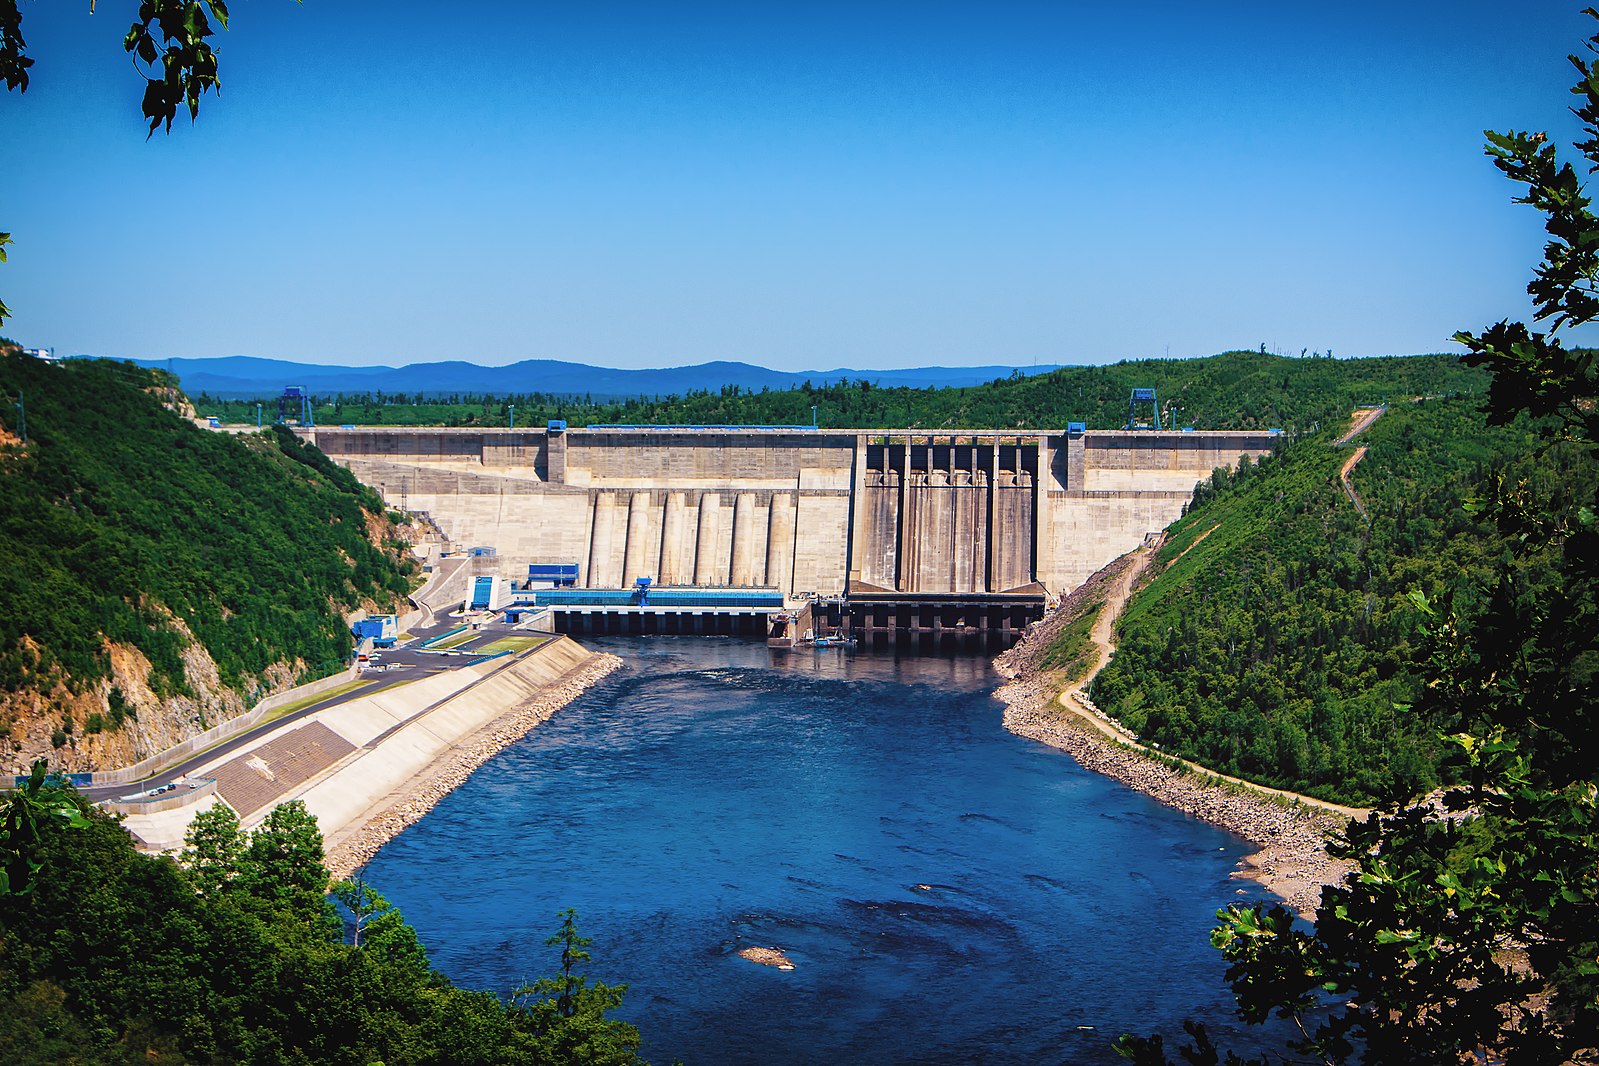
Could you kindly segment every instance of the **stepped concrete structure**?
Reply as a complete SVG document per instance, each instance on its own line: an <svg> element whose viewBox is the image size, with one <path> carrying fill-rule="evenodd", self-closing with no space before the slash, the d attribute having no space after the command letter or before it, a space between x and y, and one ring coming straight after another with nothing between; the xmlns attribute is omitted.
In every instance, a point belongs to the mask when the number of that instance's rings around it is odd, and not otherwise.
<svg viewBox="0 0 1599 1066"><path fill-rule="evenodd" d="M528 563L579 564L579 587L621 589L646 576L657 585L774 588L796 599L868 598L914 611L1005 595L1060 596L1179 516L1197 482L1246 455L1266 455L1280 440L1277 432L820 430L788 427L602 427L566 430L320 427L299 432L399 508L428 514L455 545L494 548L479 564L512 580L526 577Z"/></svg>

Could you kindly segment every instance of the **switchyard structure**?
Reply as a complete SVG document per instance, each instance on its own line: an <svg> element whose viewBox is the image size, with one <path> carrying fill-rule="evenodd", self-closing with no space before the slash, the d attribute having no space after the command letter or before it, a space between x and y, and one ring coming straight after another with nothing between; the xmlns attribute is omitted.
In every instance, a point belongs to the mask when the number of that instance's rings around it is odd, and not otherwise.
<svg viewBox="0 0 1599 1066"><path fill-rule="evenodd" d="M1276 446L1276 433L1090 429L1074 423L1065 430L830 430L811 427L609 427L523 429L307 428L299 431L371 486L407 486L412 507L428 512L455 544L495 544L498 554L473 560L479 570L550 587L524 589L568 631L751 632L772 613L805 605L817 623L857 635L865 642L989 648L1013 643L1047 603L1179 516L1198 482L1246 454L1259 458ZM650 579L650 591L636 600L639 578Z"/></svg>

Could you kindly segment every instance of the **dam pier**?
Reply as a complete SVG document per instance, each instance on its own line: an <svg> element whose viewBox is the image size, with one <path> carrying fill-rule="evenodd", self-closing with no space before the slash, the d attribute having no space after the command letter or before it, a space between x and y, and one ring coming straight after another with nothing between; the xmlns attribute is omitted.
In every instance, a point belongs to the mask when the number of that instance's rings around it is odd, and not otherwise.
<svg viewBox="0 0 1599 1066"><path fill-rule="evenodd" d="M1197 482L1246 455L1261 457L1278 445L1278 431L1087 430L1075 424L1065 431L609 426L568 429L558 422L541 429L306 427L296 431L404 511L425 513L454 544L477 546L476 573L505 582L508 603L549 612L557 630L576 633L768 633L780 616L796 627L853 635L867 644L990 649L1007 647L1058 597L1180 515Z"/></svg>

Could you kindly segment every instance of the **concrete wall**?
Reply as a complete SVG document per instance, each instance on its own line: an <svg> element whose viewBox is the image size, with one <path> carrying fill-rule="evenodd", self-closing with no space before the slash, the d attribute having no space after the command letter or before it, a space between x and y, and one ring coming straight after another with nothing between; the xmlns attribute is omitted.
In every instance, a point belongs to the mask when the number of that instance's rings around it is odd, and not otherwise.
<svg viewBox="0 0 1599 1066"><path fill-rule="evenodd" d="M992 592L1004 592L1027 584L1034 580L1033 565L1034 515L1035 495L1032 477L1024 472L1020 474L1001 472L998 477L995 494L993 545ZM1067 591L1049 586L1056 591Z"/></svg>
<svg viewBox="0 0 1599 1066"><path fill-rule="evenodd" d="M639 486L709 489L735 484L748 489L780 489L793 487L802 471L816 469L849 471L853 465L854 434L811 432L702 432L689 430L639 431L574 430L567 433L565 484L584 487Z"/></svg>
<svg viewBox="0 0 1599 1066"><path fill-rule="evenodd" d="M855 502L861 517L858 522L856 572L860 581L884 589L894 589L897 583L900 476L897 471L870 471L865 476L863 486Z"/></svg>
<svg viewBox="0 0 1599 1066"><path fill-rule="evenodd" d="M853 582L894 592L1000 593L1038 581L1059 594L1178 516L1195 483L1244 454L1265 455L1279 438L1269 434L1094 431L1081 435L899 430L851 431L574 430L552 436L541 431L320 429L305 432L397 507L428 512L457 546L493 546L500 575L520 580L528 563L580 563L585 586L615 588L647 575L659 583L775 585L787 593L837 594Z"/></svg>
<svg viewBox="0 0 1599 1066"><path fill-rule="evenodd" d="M1147 533L1161 530L1179 517L1192 492L1134 491L1105 491L1067 494L1058 492L1048 493L1049 533L1039 580L1050 590L1072 590L1110 561L1140 545Z"/></svg>
<svg viewBox="0 0 1599 1066"><path fill-rule="evenodd" d="M1065 486L1090 491L1191 491L1198 480L1206 479L1216 467L1231 468L1242 453L1258 457L1270 451L1269 442L1262 442L1260 434L1230 433L1163 433L1159 446L1150 447L1150 433L1135 431L1098 431L1085 435L1084 478L1082 484Z"/></svg>
<svg viewBox="0 0 1599 1066"><path fill-rule="evenodd" d="M264 734L253 746L257 751L283 734L314 722L326 727L356 749L301 785L289 787L244 821L247 829L260 822L277 803L299 798L317 816L330 854L338 843L360 828L366 815L387 805L438 757L588 663L594 655L567 637L558 637L520 655L445 672L354 699ZM180 846L190 820L213 802L214 787L174 793L172 802L128 805L127 826L150 848L160 850ZM241 753L231 753L200 769L194 776L201 779Z"/></svg>
<svg viewBox="0 0 1599 1066"><path fill-rule="evenodd" d="M364 823L364 816L384 807L439 756L590 660L593 654L564 636L485 674L483 678L432 706L423 695L400 690L395 708L366 722L357 716L325 718L329 727L363 749L359 757L343 762L334 772L307 785L299 796L323 828L329 854ZM375 746L366 747L387 728L392 716L406 723Z"/></svg>
<svg viewBox="0 0 1599 1066"><path fill-rule="evenodd" d="M1197 482L1208 478L1216 467L1232 468L1243 453L1257 459L1270 453L1281 441L1280 435L1260 432L1210 432L1092 431L1080 436L1051 435L1040 532L1038 579L1053 591L1072 590L1107 562L1137 547L1148 533L1161 530L1181 516Z"/></svg>
<svg viewBox="0 0 1599 1066"><path fill-rule="evenodd" d="M356 679L359 675L353 666L322 679L264 698L247 713L225 721L166 750L124 768L93 772L90 783L96 786L134 783L158 775L166 768L175 766L192 756L225 742L253 728L273 715L276 710L290 703L322 694Z"/></svg>

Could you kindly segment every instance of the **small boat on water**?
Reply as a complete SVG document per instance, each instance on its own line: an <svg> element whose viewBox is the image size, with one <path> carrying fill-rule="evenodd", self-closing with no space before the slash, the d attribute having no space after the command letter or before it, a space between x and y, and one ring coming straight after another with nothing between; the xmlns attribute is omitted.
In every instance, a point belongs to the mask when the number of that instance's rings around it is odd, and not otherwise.
<svg viewBox="0 0 1599 1066"><path fill-rule="evenodd" d="M811 647L820 648L857 646L857 639L843 631L841 627L819 633L809 627L801 633L796 633L797 625L796 615L790 611L772 615L771 627L767 641L768 647L789 649Z"/></svg>
<svg viewBox="0 0 1599 1066"><path fill-rule="evenodd" d="M810 646L822 648L831 647L855 647L858 639L840 630L836 630L830 634L819 634L811 636L808 641L802 640L802 645L806 644Z"/></svg>

